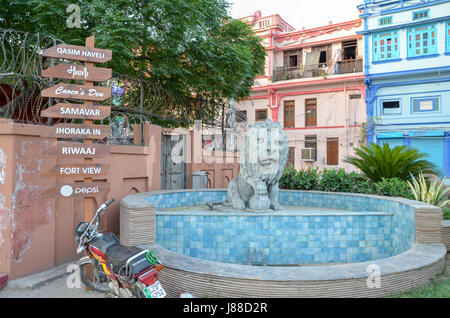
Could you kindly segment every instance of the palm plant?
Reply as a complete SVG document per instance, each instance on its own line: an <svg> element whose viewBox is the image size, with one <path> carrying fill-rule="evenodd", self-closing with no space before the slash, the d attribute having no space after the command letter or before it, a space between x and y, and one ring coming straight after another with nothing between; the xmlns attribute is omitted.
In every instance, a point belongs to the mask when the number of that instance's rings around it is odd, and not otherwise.
<svg viewBox="0 0 450 318"><path fill-rule="evenodd" d="M450 202L448 199L447 194L450 190L450 188L442 189L446 179L445 177L438 187L437 185L437 179L428 186L427 181L421 172L416 180L416 178L412 178L411 181L407 181L408 185L413 193L415 200L427 203L442 208L446 207Z"/></svg>
<svg viewBox="0 0 450 318"><path fill-rule="evenodd" d="M381 146L375 143L365 146L361 146L355 149L355 156L349 156L343 161L351 164L360 170L366 177L375 182L379 182L384 178L398 178L405 181L409 179L411 175L414 176L418 175L420 172L433 174L435 167L431 162L425 159L427 155L418 151L417 149L404 146L398 146L391 148L386 142Z"/></svg>

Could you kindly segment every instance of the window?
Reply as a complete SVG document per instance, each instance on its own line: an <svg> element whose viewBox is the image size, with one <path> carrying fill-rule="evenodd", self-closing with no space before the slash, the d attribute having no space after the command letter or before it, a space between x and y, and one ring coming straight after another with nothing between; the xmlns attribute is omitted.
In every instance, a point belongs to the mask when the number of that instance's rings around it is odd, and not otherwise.
<svg viewBox="0 0 450 318"><path fill-rule="evenodd" d="M413 20L419 20L424 19L429 17L430 8L425 10L417 11L413 12Z"/></svg>
<svg viewBox="0 0 450 318"><path fill-rule="evenodd" d="M332 49L331 45L326 45L328 46L314 47L312 48L312 52L320 52L319 61L319 67L326 67L326 64L331 61L332 57Z"/></svg>
<svg viewBox="0 0 450 318"><path fill-rule="evenodd" d="M270 22L272 21L268 20L263 20L265 21L260 21L259 24L259 28L264 28L270 26Z"/></svg>
<svg viewBox="0 0 450 318"><path fill-rule="evenodd" d="M327 165L338 165L339 163L339 139L337 138L327 138Z"/></svg>
<svg viewBox="0 0 450 318"><path fill-rule="evenodd" d="M381 61L393 59L398 59L400 55L399 44L399 38L398 31L391 31L393 32L379 33L373 35L373 61Z"/></svg>
<svg viewBox="0 0 450 318"><path fill-rule="evenodd" d="M412 112L414 113L427 112L439 112L440 110L440 97L428 97L424 98L412 98Z"/></svg>
<svg viewBox="0 0 450 318"><path fill-rule="evenodd" d="M400 101L398 100L394 101L383 101L381 102L382 106L382 113L383 115L396 114L400 114L401 112L401 108Z"/></svg>
<svg viewBox="0 0 450 318"><path fill-rule="evenodd" d="M308 135L310 136L305 136L305 148L307 148L314 149L313 154L313 158L312 158L315 162L317 159L317 136L315 135Z"/></svg>
<svg viewBox="0 0 450 318"><path fill-rule="evenodd" d="M342 42L342 60L352 60L356 59L357 53L357 40L353 40L349 41L346 41Z"/></svg>
<svg viewBox="0 0 450 318"><path fill-rule="evenodd" d="M449 52L450 54L450 21L446 22L446 52Z"/></svg>
<svg viewBox="0 0 450 318"><path fill-rule="evenodd" d="M380 26L392 24L393 22L393 17L391 16L389 17L384 17L379 19L379 24Z"/></svg>
<svg viewBox="0 0 450 318"><path fill-rule="evenodd" d="M287 128L294 128L295 126L295 101L285 101L284 104L284 127Z"/></svg>
<svg viewBox="0 0 450 318"><path fill-rule="evenodd" d="M317 126L317 99L306 99L305 104L305 127Z"/></svg>
<svg viewBox="0 0 450 318"><path fill-rule="evenodd" d="M302 64L302 51L300 50L291 50L289 51L285 51L284 54L284 66L289 68L301 66L299 65Z"/></svg>
<svg viewBox="0 0 450 318"><path fill-rule="evenodd" d="M435 24L432 25L422 26L414 28L409 28L407 32L408 32L408 57L423 56L421 55L436 54L437 52L437 44L436 35L437 33Z"/></svg>
<svg viewBox="0 0 450 318"><path fill-rule="evenodd" d="M263 110L256 110L255 113L255 120L258 121L263 121L267 119L267 110L265 109L261 109Z"/></svg>
<svg viewBox="0 0 450 318"><path fill-rule="evenodd" d="M288 158L287 165L288 167L292 165L293 167L295 164L295 147L289 147L288 154Z"/></svg>
<svg viewBox="0 0 450 318"><path fill-rule="evenodd" d="M237 110L235 114L237 124L238 123L246 122L247 120L247 111L243 111Z"/></svg>

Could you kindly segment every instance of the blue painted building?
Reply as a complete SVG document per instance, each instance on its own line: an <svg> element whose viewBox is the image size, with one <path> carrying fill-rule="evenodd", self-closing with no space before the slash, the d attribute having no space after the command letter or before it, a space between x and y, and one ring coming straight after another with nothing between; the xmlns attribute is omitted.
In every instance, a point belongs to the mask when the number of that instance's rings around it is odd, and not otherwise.
<svg viewBox="0 0 450 318"><path fill-rule="evenodd" d="M359 7L364 24L363 32L365 48L364 63L365 80L367 87L366 94L368 125L368 141L382 143L386 142L392 145L409 145L429 154L429 160L436 164L442 176L450 177L450 0L366 0Z"/></svg>

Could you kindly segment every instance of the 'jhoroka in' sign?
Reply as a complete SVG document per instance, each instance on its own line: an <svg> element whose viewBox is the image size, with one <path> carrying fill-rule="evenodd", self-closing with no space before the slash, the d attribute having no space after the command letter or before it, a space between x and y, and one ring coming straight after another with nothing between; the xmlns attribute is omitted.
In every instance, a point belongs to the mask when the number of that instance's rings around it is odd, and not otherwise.
<svg viewBox="0 0 450 318"><path fill-rule="evenodd" d="M69 124L61 123L54 126L44 127L40 137L61 138L72 138L95 139L102 139L110 135L111 131L111 127L104 125L89 125Z"/></svg>

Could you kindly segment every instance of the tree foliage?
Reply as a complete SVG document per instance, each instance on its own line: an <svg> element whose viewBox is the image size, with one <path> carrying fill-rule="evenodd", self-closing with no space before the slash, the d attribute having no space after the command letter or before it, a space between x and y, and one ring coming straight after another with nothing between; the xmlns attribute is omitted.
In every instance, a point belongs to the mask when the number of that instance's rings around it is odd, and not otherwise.
<svg viewBox="0 0 450 318"><path fill-rule="evenodd" d="M263 71L265 51L259 39L245 23L231 19L228 14L229 4L226 0L92 0L14 0L0 2L0 27L46 35L51 34L69 44L84 45L84 38L95 34L97 47L113 49L113 60L104 65L117 72L137 77L145 76L168 91L185 96L200 96L217 100L232 98L243 98L248 96L255 77ZM65 11L70 4L79 5L81 18L80 28L67 28L66 20L72 14Z"/></svg>

